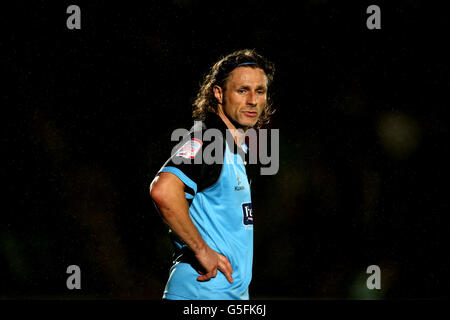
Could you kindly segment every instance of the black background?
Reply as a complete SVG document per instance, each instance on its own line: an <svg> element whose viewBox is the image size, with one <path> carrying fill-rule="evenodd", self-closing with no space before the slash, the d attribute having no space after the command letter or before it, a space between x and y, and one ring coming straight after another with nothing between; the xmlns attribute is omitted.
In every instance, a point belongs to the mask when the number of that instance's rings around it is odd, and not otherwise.
<svg viewBox="0 0 450 320"><path fill-rule="evenodd" d="M166 228L149 198L148 185L171 151L170 133L176 128L191 127L191 105L205 72L222 56L238 49L253 48L275 63L277 71L271 91L277 111L270 127L280 129L280 169L277 175L260 177L252 198L255 221L255 251L251 297L257 299L431 299L449 297L447 235L450 227L443 218L448 211L446 186L447 115L449 84L448 20L445 9L425 1L368 2L304 1L297 3L266 2L214 2L183 0L145 3L90 1L51 3L46 1L16 2L2 10L1 70L2 74L2 179L4 187L0 231L0 298L160 299L171 262L171 249ZM82 290L71 291L66 288L66 267L78 264L82 273ZM381 267L382 290L368 290L366 268L374 264ZM381 7L381 30L368 30L366 8L372 3ZM81 7L81 30L68 30L66 8L73 3Z"/></svg>

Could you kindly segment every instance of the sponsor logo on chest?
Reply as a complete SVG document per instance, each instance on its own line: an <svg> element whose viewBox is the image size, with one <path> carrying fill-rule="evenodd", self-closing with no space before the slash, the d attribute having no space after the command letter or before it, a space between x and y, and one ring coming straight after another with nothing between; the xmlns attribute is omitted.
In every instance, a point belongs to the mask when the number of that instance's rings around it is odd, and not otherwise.
<svg viewBox="0 0 450 320"><path fill-rule="evenodd" d="M243 219L244 226L245 225L253 225L252 205L252 203L250 202L246 202L248 203L242 203Z"/></svg>

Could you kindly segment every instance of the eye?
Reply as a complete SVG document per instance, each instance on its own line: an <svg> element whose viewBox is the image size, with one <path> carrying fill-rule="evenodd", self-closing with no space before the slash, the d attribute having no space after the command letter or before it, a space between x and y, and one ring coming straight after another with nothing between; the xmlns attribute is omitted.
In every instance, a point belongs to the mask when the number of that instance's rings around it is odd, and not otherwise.
<svg viewBox="0 0 450 320"><path fill-rule="evenodd" d="M263 90L259 90L256 92L260 95L263 95L265 92Z"/></svg>
<svg viewBox="0 0 450 320"><path fill-rule="evenodd" d="M239 89L238 92L240 94L244 94L245 93L245 89Z"/></svg>

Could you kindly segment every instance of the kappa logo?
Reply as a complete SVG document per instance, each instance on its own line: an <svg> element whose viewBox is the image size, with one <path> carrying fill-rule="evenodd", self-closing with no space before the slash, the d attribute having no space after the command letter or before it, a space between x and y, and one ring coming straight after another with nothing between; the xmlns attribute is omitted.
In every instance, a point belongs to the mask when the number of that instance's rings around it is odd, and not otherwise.
<svg viewBox="0 0 450 320"><path fill-rule="evenodd" d="M239 191L245 189L245 187L240 185L242 183L239 176L238 175L236 176L238 185L236 186L235 187L235 191Z"/></svg>
<svg viewBox="0 0 450 320"><path fill-rule="evenodd" d="M252 205L252 203L251 202L247 203L243 203L242 205L243 215L243 221L244 225L253 225Z"/></svg>

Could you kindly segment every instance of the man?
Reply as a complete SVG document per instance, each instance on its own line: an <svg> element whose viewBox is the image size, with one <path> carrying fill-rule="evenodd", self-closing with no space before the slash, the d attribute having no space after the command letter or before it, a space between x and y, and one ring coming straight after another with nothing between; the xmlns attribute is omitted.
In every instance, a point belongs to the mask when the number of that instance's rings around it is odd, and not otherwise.
<svg viewBox="0 0 450 320"><path fill-rule="evenodd" d="M213 299L217 300L240 299L249 299L248 287L252 276L253 242L253 221L250 188L251 180L248 176L247 146L244 141L246 130L268 122L273 112L268 95L268 89L273 77L274 65L252 50L241 50L230 54L218 61L206 76L194 103L194 118L203 122L197 122L179 148L158 172L150 187L150 193L162 218L170 228L170 234L175 247L175 260L163 295L163 299ZM212 164L201 161L202 153L212 142L202 139L202 133L211 128L218 129L222 134L221 144L223 152L219 160ZM232 134L232 139L226 139L227 132Z"/></svg>

